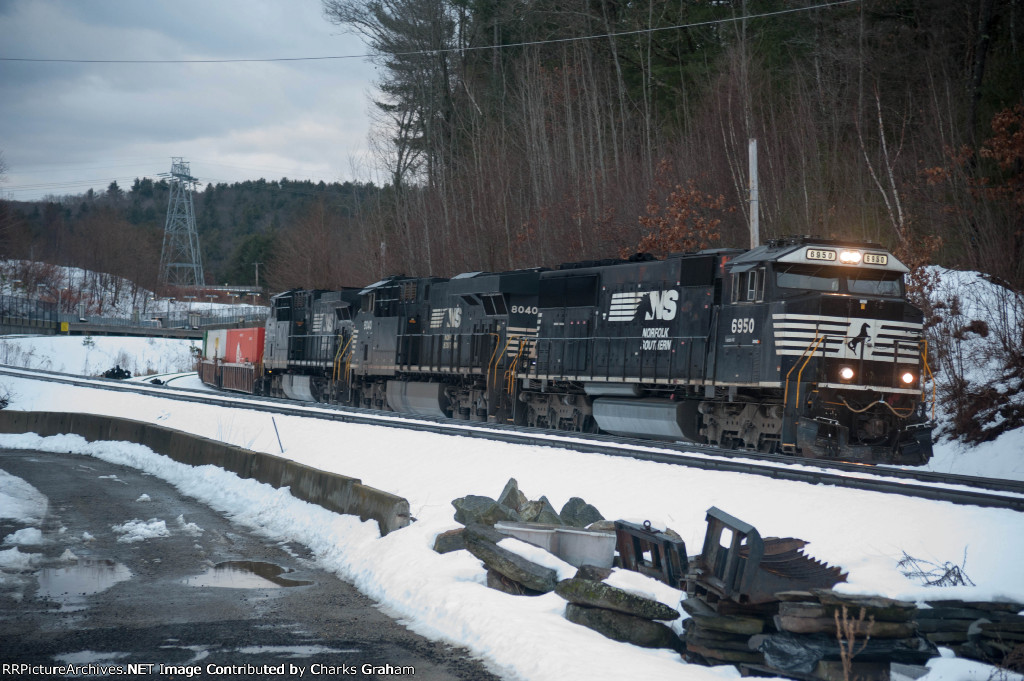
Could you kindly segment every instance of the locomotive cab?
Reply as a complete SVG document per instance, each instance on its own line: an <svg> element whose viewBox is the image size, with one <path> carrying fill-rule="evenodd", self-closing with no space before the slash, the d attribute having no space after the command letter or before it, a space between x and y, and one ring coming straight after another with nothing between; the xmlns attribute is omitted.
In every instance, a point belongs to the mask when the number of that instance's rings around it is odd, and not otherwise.
<svg viewBox="0 0 1024 681"><path fill-rule="evenodd" d="M732 261L728 281L729 303L724 305L719 327L723 340L717 380L730 390L730 400L744 402L744 393L755 391L760 400L760 419L749 404L735 417L738 408L707 404L706 433L708 440L764 449L764 438L778 419L778 450L813 457L915 464L925 462L931 455L930 425L925 409L924 385L928 366L922 331L922 313L906 301L903 277L909 270L878 244L802 238L773 241ZM760 434L758 442L750 442L751 421ZM766 410L765 396L776 403Z"/></svg>

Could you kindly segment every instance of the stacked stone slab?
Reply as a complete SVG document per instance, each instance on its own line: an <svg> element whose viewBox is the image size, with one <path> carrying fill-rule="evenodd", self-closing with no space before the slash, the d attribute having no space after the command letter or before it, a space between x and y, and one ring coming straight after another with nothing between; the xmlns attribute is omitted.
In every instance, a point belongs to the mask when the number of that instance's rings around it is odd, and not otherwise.
<svg viewBox="0 0 1024 681"><path fill-rule="evenodd" d="M640 596L610 585L603 581L612 571L584 565L574 578L559 582L555 589L556 593L568 601L565 613L566 619L596 631L611 639L649 648L666 648L681 651L682 646L679 638L673 630L663 622L673 621L679 618L679 612L662 603Z"/></svg>
<svg viewBox="0 0 1024 681"><path fill-rule="evenodd" d="M779 593L778 613L773 616L771 631L752 638L749 645L763 653L766 669L800 678L842 678L841 643L837 630L843 622L854 632L853 642L843 638L854 649L853 678L887 679L891 662L907 664L922 664L938 654L936 648L917 633L915 619L917 612L916 604L874 596L854 596L823 589Z"/></svg>
<svg viewBox="0 0 1024 681"><path fill-rule="evenodd" d="M557 573L553 569L539 565L499 546L499 542L508 537L490 527L480 524L470 524L464 529L463 536L466 550L482 561L487 570L487 584L492 588L515 595L538 595L554 591L557 581Z"/></svg>
<svg viewBox="0 0 1024 681"><path fill-rule="evenodd" d="M919 631L930 641L937 645L951 648L957 655L993 664L1000 664L1018 645L1024 651L1024 617L1017 613L1024 611L1024 604L1013 602L973 602L958 600L926 601L929 607L918 610L916 618Z"/></svg>
<svg viewBox="0 0 1024 681"><path fill-rule="evenodd" d="M738 605L723 612L714 610L700 598L688 598L682 602L683 609L691 616L684 623L685 657L688 661L705 665L740 664L763 665L764 659L760 652L749 647L750 638L765 631L775 609L770 606L766 608L762 606L746 609Z"/></svg>

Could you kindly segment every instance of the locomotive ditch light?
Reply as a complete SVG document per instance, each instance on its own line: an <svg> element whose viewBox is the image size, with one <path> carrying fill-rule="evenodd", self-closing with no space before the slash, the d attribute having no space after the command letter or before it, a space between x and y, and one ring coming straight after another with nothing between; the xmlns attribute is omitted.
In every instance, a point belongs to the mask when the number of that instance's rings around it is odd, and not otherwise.
<svg viewBox="0 0 1024 681"><path fill-rule="evenodd" d="M841 379L845 381L849 381L853 379L855 373L853 368L848 366L844 366L840 368L839 374Z"/></svg>
<svg viewBox="0 0 1024 681"><path fill-rule="evenodd" d="M914 374L908 371L902 374L901 379L904 384L910 385L914 382L915 378Z"/></svg>
<svg viewBox="0 0 1024 681"><path fill-rule="evenodd" d="M857 250L842 250L839 254L839 261L845 264L857 264L861 262L863 256L861 252Z"/></svg>

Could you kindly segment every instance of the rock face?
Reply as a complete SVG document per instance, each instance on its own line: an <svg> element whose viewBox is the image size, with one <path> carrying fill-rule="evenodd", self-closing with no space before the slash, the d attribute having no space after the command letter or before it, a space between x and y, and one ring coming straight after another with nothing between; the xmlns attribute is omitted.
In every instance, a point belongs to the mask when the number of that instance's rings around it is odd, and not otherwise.
<svg viewBox="0 0 1024 681"><path fill-rule="evenodd" d="M531 522L543 524L558 525L563 525L564 523L549 501L546 496L542 496L538 501L528 501L521 507L520 511L523 522Z"/></svg>
<svg viewBox="0 0 1024 681"><path fill-rule="evenodd" d="M439 534L435 539L433 550L438 553L442 554L465 549L465 544L463 534L465 528L459 528Z"/></svg>
<svg viewBox="0 0 1024 681"><path fill-rule="evenodd" d="M552 569L538 565L512 552L497 546L497 543L506 537L496 531L491 527L477 524L467 526L464 533L466 549L484 563L486 567L521 585L531 592L546 593L554 590L557 582L557 573Z"/></svg>
<svg viewBox="0 0 1024 681"><path fill-rule="evenodd" d="M1014 650L1019 646L1024 646L1024 616L1018 615L1024 608L1024 604L1013 602L975 602L956 600L935 600L926 602L929 607L917 610L916 621L919 632L931 642L952 648L958 656L1007 665L1007 660L1020 655Z"/></svg>
<svg viewBox="0 0 1024 681"><path fill-rule="evenodd" d="M586 502L581 498L572 496L559 513L559 516L564 524L573 527L584 528L594 523L605 519L593 505Z"/></svg>
<svg viewBox="0 0 1024 681"><path fill-rule="evenodd" d="M510 478L498 499L498 503L510 509L519 510L529 499L519 489L517 480L514 478Z"/></svg>
<svg viewBox="0 0 1024 681"><path fill-rule="evenodd" d="M680 616L676 610L656 601L633 594L602 582L575 577L558 583L555 590L558 595L573 604L606 609L650 620L675 620Z"/></svg>
<svg viewBox="0 0 1024 681"><path fill-rule="evenodd" d="M511 595L525 595L529 596L542 595L543 592L535 591L526 587L522 584L511 579L492 569L488 569L487 574L486 583L488 587Z"/></svg>
<svg viewBox="0 0 1024 681"><path fill-rule="evenodd" d="M475 495L470 495L452 501L452 505L456 508L455 520L465 525L474 524L481 524L493 526L495 522L504 521L518 521L523 520L516 511L508 508L487 497Z"/></svg>
<svg viewBox="0 0 1024 681"><path fill-rule="evenodd" d="M565 614L567 620L594 630L611 639L649 648L669 648L675 650L681 650L681 641L669 627L658 622L606 609L589 607L568 602Z"/></svg>

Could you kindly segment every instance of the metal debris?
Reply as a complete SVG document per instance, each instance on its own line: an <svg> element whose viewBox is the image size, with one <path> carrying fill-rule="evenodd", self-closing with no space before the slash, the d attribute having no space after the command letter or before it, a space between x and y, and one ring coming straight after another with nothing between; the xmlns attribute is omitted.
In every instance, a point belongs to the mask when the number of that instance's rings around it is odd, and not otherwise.
<svg viewBox="0 0 1024 681"><path fill-rule="evenodd" d="M672 587L682 589L682 582L689 568L685 544L683 540L652 528L650 521L646 521L641 525L621 520L615 521L616 545L622 568L639 572L664 582Z"/></svg>
<svg viewBox="0 0 1024 681"><path fill-rule="evenodd" d="M726 599L738 604L756 605L776 601L776 593L784 591L830 588L847 577L839 568L833 567L804 555L802 550L808 542L793 538L762 538L756 528L712 506L707 513L707 529L701 555L693 560L686 578L686 590L689 595L698 597L717 610L719 602Z"/></svg>

